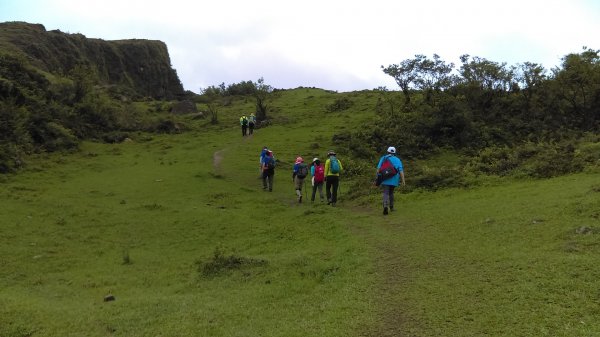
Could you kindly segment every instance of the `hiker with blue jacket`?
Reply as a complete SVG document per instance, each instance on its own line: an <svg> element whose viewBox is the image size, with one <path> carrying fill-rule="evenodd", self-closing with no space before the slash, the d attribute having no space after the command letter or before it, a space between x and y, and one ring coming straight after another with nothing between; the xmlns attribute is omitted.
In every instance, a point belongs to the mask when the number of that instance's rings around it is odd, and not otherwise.
<svg viewBox="0 0 600 337"><path fill-rule="evenodd" d="M296 158L293 168L292 178L294 183L295 189L296 194L298 199L298 203L302 203L302 187L304 183L305 179L308 174L308 166L304 162L303 158L300 156Z"/></svg>
<svg viewBox="0 0 600 337"><path fill-rule="evenodd" d="M263 190L268 190L272 193L273 189L274 171L276 163L272 150L267 150L264 157L262 157L261 162L262 175L263 185Z"/></svg>
<svg viewBox="0 0 600 337"><path fill-rule="evenodd" d="M328 158L325 163L325 176L326 194L328 201L328 205L336 206L337 198L340 174L343 169L341 162L337 159L335 151L329 151L327 154Z"/></svg>
<svg viewBox="0 0 600 337"><path fill-rule="evenodd" d="M377 180L376 184L381 186L383 195L383 214L387 215L388 211L394 211L394 190L400 183L405 187L405 180L402 161L396 155L396 151L395 147L391 146L387 150L387 154L381 157L377 166Z"/></svg>

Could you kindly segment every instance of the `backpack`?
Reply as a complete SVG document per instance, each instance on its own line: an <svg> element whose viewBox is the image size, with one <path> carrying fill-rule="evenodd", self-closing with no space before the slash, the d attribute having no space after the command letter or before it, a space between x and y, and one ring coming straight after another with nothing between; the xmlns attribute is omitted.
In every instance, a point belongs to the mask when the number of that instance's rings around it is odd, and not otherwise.
<svg viewBox="0 0 600 337"><path fill-rule="evenodd" d="M296 174L298 178L302 179L306 177L308 174L308 166L305 164L303 163L299 165L299 166Z"/></svg>
<svg viewBox="0 0 600 337"><path fill-rule="evenodd" d="M268 157L266 162L267 166L268 171L269 170L273 170L275 167L275 162L274 158L270 157Z"/></svg>
<svg viewBox="0 0 600 337"><path fill-rule="evenodd" d="M340 171L340 167L339 160L334 156L332 156L330 160L330 172L333 174L338 174Z"/></svg>
<svg viewBox="0 0 600 337"><path fill-rule="evenodd" d="M242 118L242 125L245 126L248 124L248 119L246 118Z"/></svg>
<svg viewBox="0 0 600 337"><path fill-rule="evenodd" d="M378 171L378 175L380 175L382 179L382 180L386 180L394 176L399 173L395 167L394 167L389 157L386 157Z"/></svg>
<svg viewBox="0 0 600 337"><path fill-rule="evenodd" d="M317 183L322 183L324 180L324 166L322 165L315 165L314 168L315 168L314 177L314 182Z"/></svg>

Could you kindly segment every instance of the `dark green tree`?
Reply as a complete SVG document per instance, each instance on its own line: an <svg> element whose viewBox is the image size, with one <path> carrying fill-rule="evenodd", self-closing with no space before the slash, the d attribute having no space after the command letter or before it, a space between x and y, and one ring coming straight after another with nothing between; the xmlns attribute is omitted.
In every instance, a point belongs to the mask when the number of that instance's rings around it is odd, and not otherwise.
<svg viewBox="0 0 600 337"><path fill-rule="evenodd" d="M590 130L598 128L598 122L600 122L600 109L597 107L600 102L600 50L595 50L584 47L583 52L576 54L569 54L562 58L562 68L557 68L553 69L554 78L558 89L557 94L566 104L562 112L567 119L576 124L572 126L583 128L585 130Z"/></svg>
<svg viewBox="0 0 600 337"><path fill-rule="evenodd" d="M256 116L258 121L263 121L267 119L267 115L269 107L268 106L268 100L273 90L272 86L265 84L264 79L261 77L255 84L255 89L253 93L256 100Z"/></svg>

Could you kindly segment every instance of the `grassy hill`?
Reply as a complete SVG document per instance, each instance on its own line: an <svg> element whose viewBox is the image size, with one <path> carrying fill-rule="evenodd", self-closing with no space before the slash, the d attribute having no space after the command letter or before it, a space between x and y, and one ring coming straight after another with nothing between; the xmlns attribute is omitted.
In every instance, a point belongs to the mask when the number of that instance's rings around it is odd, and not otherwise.
<svg viewBox="0 0 600 337"><path fill-rule="evenodd" d="M600 239L600 187L597 167L589 167L581 173L541 180L479 176L466 188L447 188L436 192L414 188L413 167L437 168L461 161L460 154L449 151L430 158L405 160L409 192L397 195L397 211L383 218L378 191L367 185L374 164L351 156L351 150L337 148L336 136L360 129L376 117L373 109L378 97L374 92L338 93L302 88L274 93L269 126L258 130L252 137L241 138L238 117L253 110L253 100L240 98L221 108L217 126L185 116L178 120L189 131L174 135L131 133L131 141L115 144L84 142L78 152L44 154L31 158L26 169L17 175L0 175L0 267L0 336L483 336L594 336L600 334L597 287ZM338 150L347 172L342 182L339 206L335 208L322 204L296 203L290 170L295 156L323 157L330 148ZM258 155L263 145L271 147L279 161L273 193L263 192L258 177ZM349 109L331 112L326 108L342 98L354 102Z"/></svg>

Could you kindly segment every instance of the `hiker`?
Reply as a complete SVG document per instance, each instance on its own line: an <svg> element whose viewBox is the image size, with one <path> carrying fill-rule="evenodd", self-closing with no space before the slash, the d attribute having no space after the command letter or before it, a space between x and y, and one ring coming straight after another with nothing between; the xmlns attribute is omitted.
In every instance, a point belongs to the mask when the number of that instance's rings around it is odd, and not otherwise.
<svg viewBox="0 0 600 337"><path fill-rule="evenodd" d="M274 172L276 161L274 157L273 152L268 149L261 163L262 169L263 191L268 189L271 193L273 189L273 182Z"/></svg>
<svg viewBox="0 0 600 337"><path fill-rule="evenodd" d="M323 190L323 185L325 178L325 173L324 175L325 170L324 166L318 158L314 158L312 162L311 168L312 184L312 189L311 202L314 202L317 189L318 189L320 197L321 203L324 199Z"/></svg>
<svg viewBox="0 0 600 337"><path fill-rule="evenodd" d="M259 159L259 172L261 173L261 177L262 179L263 165L263 161L265 156L267 155L268 151L268 147L266 146L264 146L261 151Z"/></svg>
<svg viewBox="0 0 600 337"><path fill-rule="evenodd" d="M394 211L394 189L398 186L401 180L402 186L405 186L405 179L403 169L403 165L400 159L396 155L396 151L395 147L391 146L387 150L387 154L381 157L377 166L377 180L376 185L381 185L383 196L383 214L387 215L388 211Z"/></svg>
<svg viewBox="0 0 600 337"><path fill-rule="evenodd" d="M240 123L242 130L242 136L246 136L247 132L248 123L248 119L244 114L240 119Z"/></svg>
<svg viewBox="0 0 600 337"><path fill-rule="evenodd" d="M251 136L253 133L253 132L256 122L256 116L253 114L255 113L251 113L248 119L249 133Z"/></svg>
<svg viewBox="0 0 600 337"><path fill-rule="evenodd" d="M337 159L335 151L329 151L327 154L328 158L325 163L325 171L326 193L329 204L335 207L337 200L337 196L339 185L339 181L340 173L343 169L341 162Z"/></svg>
<svg viewBox="0 0 600 337"><path fill-rule="evenodd" d="M296 159L293 169L292 178L294 183L295 189L296 194L298 198L298 203L302 203L302 187L304 183L305 179L308 174L308 166L304 162L303 158L299 156Z"/></svg>

